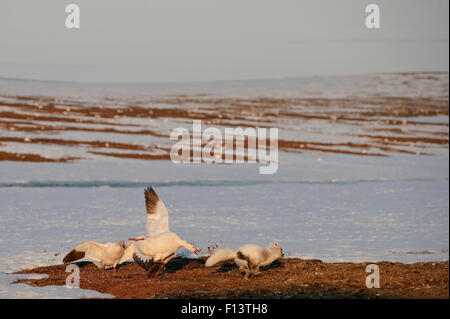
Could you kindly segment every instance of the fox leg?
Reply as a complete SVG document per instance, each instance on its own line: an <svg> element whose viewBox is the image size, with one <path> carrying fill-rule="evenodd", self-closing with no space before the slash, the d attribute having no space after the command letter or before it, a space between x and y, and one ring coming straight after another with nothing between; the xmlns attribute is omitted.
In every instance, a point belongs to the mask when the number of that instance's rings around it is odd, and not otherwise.
<svg viewBox="0 0 450 319"><path fill-rule="evenodd" d="M259 270L259 265L252 265L251 269L251 273L254 275L258 275L262 273Z"/></svg>
<svg viewBox="0 0 450 319"><path fill-rule="evenodd" d="M242 272L246 273L244 274L244 278L248 280L250 274L252 273L250 261L248 259L246 266L241 266L240 268L241 272Z"/></svg>
<svg viewBox="0 0 450 319"><path fill-rule="evenodd" d="M241 273L245 273L244 276L245 279L249 279L248 278L251 272L251 269L249 269L248 265L244 266L245 265L241 265L240 267L239 265L239 272Z"/></svg>
<svg viewBox="0 0 450 319"><path fill-rule="evenodd" d="M241 266L240 268L241 272L245 272L244 278L247 279L248 279L250 275L256 275L254 276L261 274L261 273L259 270L259 265L252 264L249 259L246 267Z"/></svg>
<svg viewBox="0 0 450 319"><path fill-rule="evenodd" d="M250 274L252 265L250 260L247 255L246 257L241 251L238 251L237 254L237 258L242 261L245 262L245 265L242 264L239 268L240 272L245 272L244 278L247 279L248 279L249 275Z"/></svg>
<svg viewBox="0 0 450 319"><path fill-rule="evenodd" d="M254 265L250 263L249 262L249 267L245 269L244 270L245 273L244 278L247 279L248 279L250 275L254 275L255 276L261 274L260 270L259 272L259 267L258 265Z"/></svg>

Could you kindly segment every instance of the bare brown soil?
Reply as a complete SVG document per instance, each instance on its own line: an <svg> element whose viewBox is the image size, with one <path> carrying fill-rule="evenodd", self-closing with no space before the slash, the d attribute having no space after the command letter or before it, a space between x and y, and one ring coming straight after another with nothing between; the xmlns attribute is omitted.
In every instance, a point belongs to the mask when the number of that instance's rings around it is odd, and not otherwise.
<svg viewBox="0 0 450 319"><path fill-rule="evenodd" d="M122 153L120 153L102 152L96 151L89 151L89 153L93 154L106 156L118 158L136 159L149 160L170 160L170 156L168 154L154 155L150 154Z"/></svg>
<svg viewBox="0 0 450 319"><path fill-rule="evenodd" d="M55 159L51 158L46 158L41 156L37 154L19 153L13 153L0 151L0 161L13 161L40 162L55 162L64 163L72 161L77 159L78 158L70 157L64 157Z"/></svg>
<svg viewBox="0 0 450 319"><path fill-rule="evenodd" d="M10 131L19 131L35 133L43 132L62 131L82 131L87 132L110 133L120 134L141 135L149 135L159 137L167 137L169 136L159 134L154 132L150 130L121 130L113 128L91 128L71 126L62 126L46 125L37 123L33 123L25 127L22 123L13 122L13 123L3 121L5 122L0 122L0 126L2 124Z"/></svg>
<svg viewBox="0 0 450 319"><path fill-rule="evenodd" d="M117 273L112 270L106 270L103 275L96 266L89 262L80 262L80 287L114 295L118 298L250 298L258 297L279 298L444 298L449 299L448 281L449 277L448 261L407 264L386 262L376 262L380 270L380 288L366 289L365 280L369 273L364 272L368 263L324 263L319 260L304 260L296 258L286 258L262 269L262 274L246 280L234 265L224 264L210 268L204 267L204 257L200 259L175 258L166 265L166 269L155 278L148 279L146 272L134 262L122 265ZM65 280L68 275L65 271L65 264L20 271L19 273L30 273L49 274L48 278L40 279L20 280L34 286L65 285Z"/></svg>

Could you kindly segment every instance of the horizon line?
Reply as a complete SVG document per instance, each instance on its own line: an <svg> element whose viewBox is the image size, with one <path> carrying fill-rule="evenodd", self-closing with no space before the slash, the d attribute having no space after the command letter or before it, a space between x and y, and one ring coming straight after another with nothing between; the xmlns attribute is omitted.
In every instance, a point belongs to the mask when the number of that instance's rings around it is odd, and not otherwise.
<svg viewBox="0 0 450 319"><path fill-rule="evenodd" d="M126 81L122 82L118 81L98 81L68 80L46 79L18 77L0 76L0 80L24 81L35 82L64 83L89 84L109 84L113 85L122 84L136 84L159 85L196 84L213 83L236 82L268 81L279 81L306 78L319 78L328 77L351 76L385 75L406 74L448 74L450 70L440 71L407 71L385 72L372 72L356 74L355 73L343 74L329 74L305 75L278 77L251 78L243 79L228 79L181 81L163 81L159 82L155 81Z"/></svg>

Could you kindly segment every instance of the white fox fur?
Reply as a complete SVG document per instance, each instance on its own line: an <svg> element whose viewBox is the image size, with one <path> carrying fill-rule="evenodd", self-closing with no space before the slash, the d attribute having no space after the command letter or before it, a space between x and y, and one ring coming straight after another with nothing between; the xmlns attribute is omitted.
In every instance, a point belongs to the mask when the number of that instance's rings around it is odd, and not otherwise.
<svg viewBox="0 0 450 319"><path fill-rule="evenodd" d="M232 260L239 267L240 271L244 271L246 280L250 274L259 274L259 267L269 265L276 260L284 256L283 251L277 242L271 243L264 249L257 245L252 244L248 244L241 247L236 251L227 248L218 250L211 256L207 260L205 264L206 267L210 267L222 261Z"/></svg>

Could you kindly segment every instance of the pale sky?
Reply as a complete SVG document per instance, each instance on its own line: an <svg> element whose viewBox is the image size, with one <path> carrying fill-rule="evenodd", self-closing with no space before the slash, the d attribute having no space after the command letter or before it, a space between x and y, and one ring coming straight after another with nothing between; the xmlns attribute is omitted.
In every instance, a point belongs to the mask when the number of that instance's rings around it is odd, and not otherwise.
<svg viewBox="0 0 450 319"><path fill-rule="evenodd" d="M26 78L51 80L137 82L196 81L273 78L317 75L423 71L448 71L449 48L449 0L344 0L146 0L38 0L0 0L0 77ZM381 11L381 29L367 29L365 25L365 6L370 3L379 4ZM65 25L65 6L70 3L78 4L81 11L81 28L68 30Z"/></svg>

